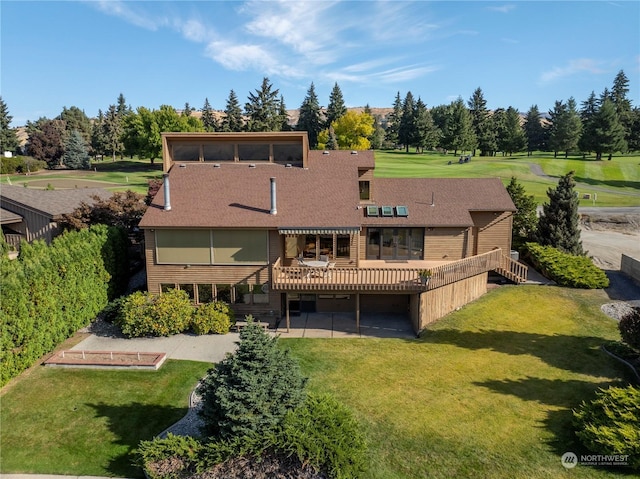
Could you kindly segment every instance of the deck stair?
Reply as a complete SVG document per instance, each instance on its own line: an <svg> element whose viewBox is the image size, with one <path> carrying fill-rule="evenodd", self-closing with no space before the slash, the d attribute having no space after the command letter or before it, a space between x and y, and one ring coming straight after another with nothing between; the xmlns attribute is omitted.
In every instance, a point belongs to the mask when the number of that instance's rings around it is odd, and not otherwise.
<svg viewBox="0 0 640 479"><path fill-rule="evenodd" d="M509 280L517 284L521 284L526 282L528 277L528 267L525 265L515 260L508 256L501 254L499 263L494 270L497 273L503 276Z"/></svg>

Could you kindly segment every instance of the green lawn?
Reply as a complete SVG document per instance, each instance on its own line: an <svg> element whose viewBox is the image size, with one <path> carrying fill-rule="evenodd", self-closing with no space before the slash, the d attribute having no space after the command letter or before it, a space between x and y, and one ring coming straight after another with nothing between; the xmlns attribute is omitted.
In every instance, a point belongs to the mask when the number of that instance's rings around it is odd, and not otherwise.
<svg viewBox="0 0 640 479"><path fill-rule="evenodd" d="M376 176L383 177L500 177L506 185L513 175L524 185L528 193L534 195L539 204L549 200L546 194L547 188L557 185L557 178L573 170L577 184L577 190L581 196L585 193L591 194L591 200L581 199L581 206L594 206L593 197L597 194L596 206L640 206L640 156L628 156L614 157L612 161L596 161L589 158L584 161L581 157L553 158L553 154L541 153L529 157L525 154L503 157L473 157L469 163L457 164L457 157L432 153L417 154L398 151L376 151ZM544 173L553 178L544 178L537 175L531 170L531 164L538 164ZM453 161L450 166L447 161Z"/></svg>
<svg viewBox="0 0 640 479"><path fill-rule="evenodd" d="M37 367L24 374L7 387L1 397L0 471L4 473L25 473L141 477L141 470L132 466L130 452L142 439L149 439L161 432L186 414L190 392L212 364L184 361L168 361L159 371L106 371Z"/></svg>
<svg viewBox="0 0 640 479"><path fill-rule="evenodd" d="M598 348L604 341L618 338L616 323L599 312L599 305L607 300L601 292L532 286L502 287L434 324L417 340L353 340L289 339L281 341L300 360L313 390L329 390L354 410L364 426L370 443L370 467L367 478L521 478L531 479L570 476L560 464L560 456L567 451L584 452L575 441L571 431L571 409L593 395L595 389L620 381L626 373ZM571 477L590 478L614 477L612 472L579 466L570 472Z"/></svg>

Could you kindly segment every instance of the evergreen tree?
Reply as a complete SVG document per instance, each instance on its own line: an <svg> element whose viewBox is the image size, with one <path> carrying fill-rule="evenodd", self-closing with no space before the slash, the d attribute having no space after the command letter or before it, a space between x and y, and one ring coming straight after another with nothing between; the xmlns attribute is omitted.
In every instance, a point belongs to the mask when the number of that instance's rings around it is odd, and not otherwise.
<svg viewBox="0 0 640 479"><path fill-rule="evenodd" d="M13 118L9 113L8 109L6 104L0 95L0 154L6 151L15 152L18 147L18 139L14 129L10 128L10 124Z"/></svg>
<svg viewBox="0 0 640 479"><path fill-rule="evenodd" d="M481 88L477 88L468 102L468 106L471 117L474 132L478 141L478 148L480 151L480 156L490 156L495 152L497 148L495 131L492 127L491 114L486 107L486 103ZM475 150L473 154L475 155Z"/></svg>
<svg viewBox="0 0 640 479"><path fill-rule="evenodd" d="M513 153L523 151L526 146L526 137L521 124L521 120L519 112L513 107L509 106L504 115L504 122L502 131L498 140L498 146L500 150L509 155L512 155Z"/></svg>
<svg viewBox="0 0 640 479"><path fill-rule="evenodd" d="M190 106L189 102L186 102L184 108L182 112L182 116L188 117L192 115L193 110Z"/></svg>
<svg viewBox="0 0 640 479"><path fill-rule="evenodd" d="M326 145L326 149L331 150L338 150L339 148L338 142L336 136L333 126L330 126L328 130L328 139Z"/></svg>
<svg viewBox="0 0 640 479"><path fill-rule="evenodd" d="M440 133L438 129L435 125L432 117L424 102L419 98L417 99L415 111L415 146L423 153L425 148L427 149L432 149L436 147L440 138Z"/></svg>
<svg viewBox="0 0 640 479"><path fill-rule="evenodd" d="M387 128L385 137L387 143L394 147L399 145L399 132L400 124L402 117L402 102L400 92L397 92L393 105L393 110L388 116Z"/></svg>
<svg viewBox="0 0 640 479"><path fill-rule="evenodd" d="M205 131L211 132L216 131L218 127L217 122L210 104L208 98L205 98L205 102L202 109L202 113L201 120L203 124Z"/></svg>
<svg viewBox="0 0 640 479"><path fill-rule="evenodd" d="M248 118L247 127L247 131L254 132L258 132L279 131L281 124L279 110L278 89L272 90L273 86L267 77L264 77L260 88L255 90L255 94L250 92L248 97L248 101L245 105L245 113Z"/></svg>
<svg viewBox="0 0 640 479"><path fill-rule="evenodd" d="M565 105L562 101L556 101L553 110L549 112L551 119L551 123L549 133L549 146L554 152L554 158L559 151L564 151L566 159L570 151L575 150L578 146L578 142L582 132L582 123L578 114L575 101L572 96Z"/></svg>
<svg viewBox="0 0 640 479"><path fill-rule="evenodd" d="M380 115L377 114L372 116L374 119L374 131L369 138L372 149L379 149L383 148L385 141L385 131L381 124L382 120Z"/></svg>
<svg viewBox="0 0 640 479"><path fill-rule="evenodd" d="M111 105L104 116L103 131L106 144L106 152L112 155L112 161L116 162L116 155L121 153L124 148L122 141L123 130L122 126L122 122L115 105Z"/></svg>
<svg viewBox="0 0 640 479"><path fill-rule="evenodd" d="M312 82L300 107L298 122L295 128L299 131L307 131L310 149L316 148L318 144L318 135L322 129L321 111L317 95L316 95L314 83Z"/></svg>
<svg viewBox="0 0 640 479"><path fill-rule="evenodd" d="M636 107L631 111L630 120L630 124L628 144L628 150L636 152L640 150L640 107Z"/></svg>
<svg viewBox="0 0 640 479"><path fill-rule="evenodd" d="M126 100L123 94L121 93L120 93L117 99L116 107L116 111L119 118L122 119L127 113L131 111L131 108L126 105Z"/></svg>
<svg viewBox="0 0 640 479"><path fill-rule="evenodd" d="M547 194L550 202L543 204L543 212L538 221L537 235L537 242L545 246L551 246L567 253L575 255L584 255L580 238L580 231L578 207L579 203L578 194L574 191L575 183L573 178L574 172L572 171L561 177L557 187L548 189Z"/></svg>
<svg viewBox="0 0 640 479"><path fill-rule="evenodd" d="M595 151L597 160L602 160L602 153L609 153L609 161L614 152L625 152L627 149L627 144L625 140L625 130L619 119L619 117L611 100L605 99L599 109L595 114L591 122L589 134L592 135L593 149Z"/></svg>
<svg viewBox="0 0 640 479"><path fill-rule="evenodd" d="M244 123L242 111L236 94L232 89L229 94L224 112L225 112L225 116L222 121L222 131L227 132L241 132L243 129Z"/></svg>
<svg viewBox="0 0 640 479"><path fill-rule="evenodd" d="M74 169L89 169L90 165L90 157L87 150L87 146L82 134L76 130L72 130L67 136L64 154L62 160L63 164L69 168Z"/></svg>
<svg viewBox="0 0 640 479"><path fill-rule="evenodd" d="M615 78L610 95L620 122L625 130L625 139L628 143L630 139L630 131L632 119L632 106L631 102L627 97L629 90L629 81L623 70L620 70Z"/></svg>
<svg viewBox="0 0 640 479"><path fill-rule="evenodd" d="M512 177L510 182L506 189L510 196L516 208L513 218L512 233L512 240L514 245L518 245L524 242L533 240L537 229L538 218L537 215L537 204L533 195L527 195L524 186L517 182L516 178Z"/></svg>
<svg viewBox="0 0 640 479"><path fill-rule="evenodd" d="M86 145L89 145L91 140L92 128L91 122L84 112L74 105L68 109L63 106L63 110L57 119L64 121L65 129L67 135L74 131L79 132L82 136Z"/></svg>
<svg viewBox="0 0 640 479"><path fill-rule="evenodd" d="M533 104L527 113L524 123L524 129L527 145L528 156L531 156L533 151L542 150L546 149L546 133L541 121L541 116L537 106Z"/></svg>
<svg viewBox="0 0 640 479"><path fill-rule="evenodd" d="M414 144L415 128L415 110L416 108L414 99L412 93L408 91L403 102L402 111L398 133L398 139L400 144L404 145L406 153L407 151L408 153L410 145Z"/></svg>
<svg viewBox="0 0 640 479"><path fill-rule="evenodd" d="M251 320L246 327L242 329L237 350L211 368L197 390L202 397L202 406L199 413L204 423L203 432L208 436L224 439L245 436L263 436L276 428L288 411L293 410L304 401L306 380L301 374L298 364L290 356L288 351L279 348L277 344L278 338L270 336Z"/></svg>
<svg viewBox="0 0 640 479"><path fill-rule="evenodd" d="M453 149L455 154L457 155L458 150L467 151L473 150L476 146L477 142L473 128L471 118L469 111L466 107L462 98L458 98L457 100L451 103L449 110L449 116L447 135L448 149Z"/></svg>
<svg viewBox="0 0 640 479"><path fill-rule="evenodd" d="M98 115L92 126L91 143L90 143L95 156L101 155L102 156L106 155L107 149L107 141L105 136L105 132L104 123L105 123L104 116L102 110L98 110Z"/></svg>
<svg viewBox="0 0 640 479"><path fill-rule="evenodd" d="M330 94L329 101L326 112L326 116L325 127L327 128L335 121L344 115L347 111L344 101L343 95L341 90L337 82L336 82Z"/></svg>
<svg viewBox="0 0 640 479"><path fill-rule="evenodd" d="M599 102L594 92L592 91L589 97L581 104L580 116L583 126L582 134L578 142L578 146L583 153L587 153L595 150L596 146L595 147L594 128L595 126L594 119L599 108Z"/></svg>
<svg viewBox="0 0 640 479"><path fill-rule="evenodd" d="M290 122L289 116L285 104L284 98L281 94L278 104L279 104L278 110L278 114L280 126L279 127L279 131L291 131L292 129Z"/></svg>

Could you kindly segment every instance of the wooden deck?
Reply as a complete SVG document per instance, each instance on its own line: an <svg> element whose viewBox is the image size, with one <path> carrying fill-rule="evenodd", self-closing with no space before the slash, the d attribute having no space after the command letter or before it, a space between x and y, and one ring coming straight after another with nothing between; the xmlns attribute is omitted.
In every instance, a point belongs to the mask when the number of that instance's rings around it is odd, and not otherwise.
<svg viewBox="0 0 640 479"><path fill-rule="evenodd" d="M272 268L273 289L285 291L328 291L389 292L423 292L490 271L496 271L516 282L525 282L527 273L527 267L502 254L502 250L498 249L487 253L451 262L435 261L390 262L384 261L361 261L359 267L318 268L294 266L282 266L279 258ZM426 284L420 279L419 271L429 268L433 274Z"/></svg>

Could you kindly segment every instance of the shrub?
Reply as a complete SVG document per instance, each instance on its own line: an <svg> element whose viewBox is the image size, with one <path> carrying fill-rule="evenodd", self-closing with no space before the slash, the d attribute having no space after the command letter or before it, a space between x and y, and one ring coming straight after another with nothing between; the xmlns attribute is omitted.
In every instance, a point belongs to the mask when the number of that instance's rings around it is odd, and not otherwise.
<svg viewBox="0 0 640 479"><path fill-rule="evenodd" d="M632 308L632 311L624 315L619 322L619 330L623 341L636 350L640 350L640 308Z"/></svg>
<svg viewBox="0 0 640 479"><path fill-rule="evenodd" d="M177 436L169 433L166 438L158 438L148 441L141 441L135 452L136 459L135 463L144 469L147 477L151 479L171 479L179 476L179 473L193 472L192 469L199 453L202 448L202 444L197 440L188 436Z"/></svg>
<svg viewBox="0 0 640 479"><path fill-rule="evenodd" d="M171 290L159 296L154 295L150 293L136 292L122 300L120 314L117 321L125 335L129 337L154 336L168 336L180 333L188 329L191 323L191 317L193 313L193 307L186 292L181 290Z"/></svg>
<svg viewBox="0 0 640 479"><path fill-rule="evenodd" d="M275 429L289 410L293 409L302 403L306 383L295 360L290 357L289 352L278 348L277 337L272 337L255 323L252 317L247 316L247 326L241 331L238 349L213 367L197 389L202 398L202 406L199 413L204 423L203 434L224 439L235 436L249 436L256 433L264 434Z"/></svg>
<svg viewBox="0 0 640 479"><path fill-rule="evenodd" d="M576 256L562 252L550 246L542 246L536 243L525 243L526 255L536 269L540 271L546 277L555 281L558 285L568 287L590 289L605 288L609 286L609 281L604 271L594 265L588 257L582 256Z"/></svg>
<svg viewBox="0 0 640 479"><path fill-rule="evenodd" d="M46 162L35 159L31 157L19 156L8 158L0 158L0 174L29 173L35 172L43 169L47 167Z"/></svg>
<svg viewBox="0 0 640 479"><path fill-rule="evenodd" d="M606 455L629 455L629 465L635 469L640 469L640 389L633 386L626 387L610 387L606 390L600 389L595 399L589 402L583 402L578 409L574 411L574 424L576 428L576 434L583 444L594 453Z"/></svg>
<svg viewBox="0 0 640 479"><path fill-rule="evenodd" d="M231 327L234 316L233 310L226 302L219 301L199 305L193 315L191 326L195 334L201 335L213 333L216 334L227 334Z"/></svg>
<svg viewBox="0 0 640 479"><path fill-rule="evenodd" d="M357 478L365 470L366 458L366 443L358 423L349 409L330 395L321 395L309 394L303 405L287 414L282 425L281 443L278 448L288 455L295 454L302 463L308 463L318 470L325 472L329 477L339 479Z"/></svg>
<svg viewBox="0 0 640 479"><path fill-rule="evenodd" d="M118 320L118 319L121 314L122 310L122 303L125 297L120 297L111 301L103 308L102 312L102 316L104 320L110 323Z"/></svg>

